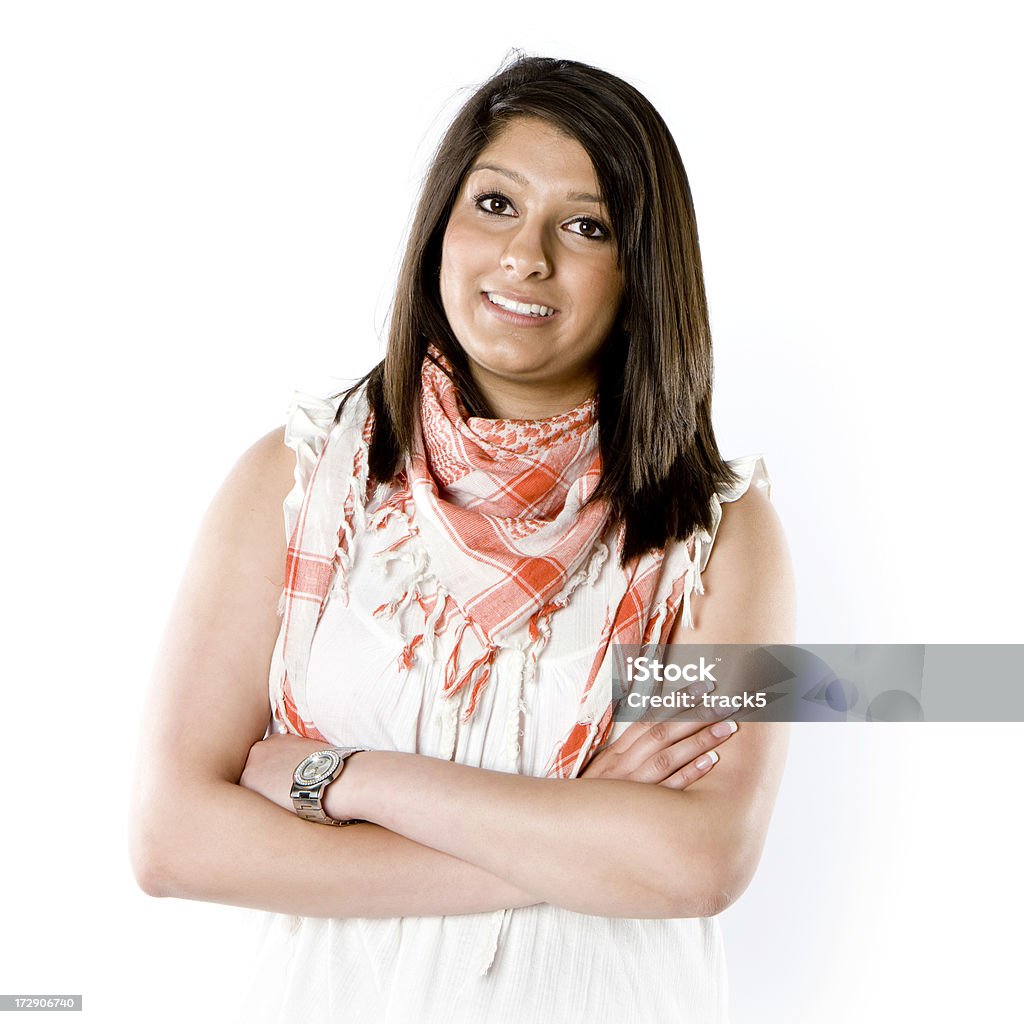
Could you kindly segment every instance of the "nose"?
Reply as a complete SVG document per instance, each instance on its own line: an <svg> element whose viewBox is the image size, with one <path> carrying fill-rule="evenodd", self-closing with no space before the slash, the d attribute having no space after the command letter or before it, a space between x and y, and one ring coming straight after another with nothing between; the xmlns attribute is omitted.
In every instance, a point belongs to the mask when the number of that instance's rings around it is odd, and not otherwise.
<svg viewBox="0 0 1024 1024"><path fill-rule="evenodd" d="M551 262L541 226L525 222L510 234L500 260L501 269L517 280L525 280L533 276L543 279L551 275Z"/></svg>

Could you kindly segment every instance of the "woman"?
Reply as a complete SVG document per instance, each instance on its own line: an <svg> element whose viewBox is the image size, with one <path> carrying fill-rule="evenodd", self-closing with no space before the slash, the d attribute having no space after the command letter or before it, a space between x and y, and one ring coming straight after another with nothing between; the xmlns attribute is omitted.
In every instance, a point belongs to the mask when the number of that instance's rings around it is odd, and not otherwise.
<svg viewBox="0 0 1024 1024"><path fill-rule="evenodd" d="M785 759L785 725L615 724L610 707L610 655L617 642L790 643L794 606L788 556L759 458L723 463L711 427L711 347L694 215L684 168L664 122L637 90L605 72L574 62L524 57L482 85L451 124L427 175L397 289L386 360L346 395L324 400L297 394L285 432L273 431L244 454L210 507L172 616L150 702L135 799L134 865L145 891L271 910L249 1019L484 1020L614 1019L718 1021L726 1019L725 969L715 916L739 896L755 871ZM302 798L296 772L332 748L350 748Z"/></svg>

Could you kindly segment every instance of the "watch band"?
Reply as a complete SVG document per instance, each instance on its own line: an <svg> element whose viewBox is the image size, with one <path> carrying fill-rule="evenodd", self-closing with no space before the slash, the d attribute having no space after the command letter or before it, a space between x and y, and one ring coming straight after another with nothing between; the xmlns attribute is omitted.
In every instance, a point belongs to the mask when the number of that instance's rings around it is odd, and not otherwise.
<svg viewBox="0 0 1024 1024"><path fill-rule="evenodd" d="M297 815L309 821L324 824L341 826L361 823L363 819L336 820L329 817L325 812L322 805L323 796L327 786L341 774L346 758L357 752L363 752L367 748L341 747L330 747L310 753L296 768L293 774L293 783L290 794Z"/></svg>

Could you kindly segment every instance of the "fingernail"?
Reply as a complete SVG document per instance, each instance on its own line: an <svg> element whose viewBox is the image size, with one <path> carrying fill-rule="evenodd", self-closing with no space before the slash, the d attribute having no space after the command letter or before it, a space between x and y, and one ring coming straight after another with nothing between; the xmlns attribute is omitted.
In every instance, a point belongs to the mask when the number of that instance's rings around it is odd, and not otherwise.
<svg viewBox="0 0 1024 1024"><path fill-rule="evenodd" d="M715 737L723 738L728 736L735 732L738 727L736 722L730 719L726 719L711 726L711 732Z"/></svg>
<svg viewBox="0 0 1024 1024"><path fill-rule="evenodd" d="M714 689L714 683L708 679L704 681L698 682L686 688L686 692L695 697L700 696Z"/></svg>
<svg viewBox="0 0 1024 1024"><path fill-rule="evenodd" d="M710 751L700 756L695 762L695 766L700 770L704 770L709 768L719 760L719 755L714 751Z"/></svg>

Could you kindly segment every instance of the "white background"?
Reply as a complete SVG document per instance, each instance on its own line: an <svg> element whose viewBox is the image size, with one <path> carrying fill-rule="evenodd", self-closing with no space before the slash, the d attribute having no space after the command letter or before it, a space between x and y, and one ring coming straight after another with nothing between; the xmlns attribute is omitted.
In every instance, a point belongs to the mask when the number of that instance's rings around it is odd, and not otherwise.
<svg viewBox="0 0 1024 1024"><path fill-rule="evenodd" d="M418 178L444 124L468 89L495 71L510 47L593 62L634 82L662 112L678 140L695 197L717 351L716 430L726 457L765 452L799 581L799 642L1021 642L1019 302L1022 228L1019 51L1007 4L817 3L433 4L401 11L390 5L223 3L20 3L0 7L0 314L6 525L0 901L0 992L83 992L89 1021L211 1021L233 1004L232 973L244 952L248 911L143 896L129 872L125 811L138 719L156 644L203 510L236 457L282 419L292 388L330 392L375 364ZM796 726L787 773L759 875L725 918L735 1024L1018 1018L1022 843L1017 835L1020 725L828 725Z"/></svg>

